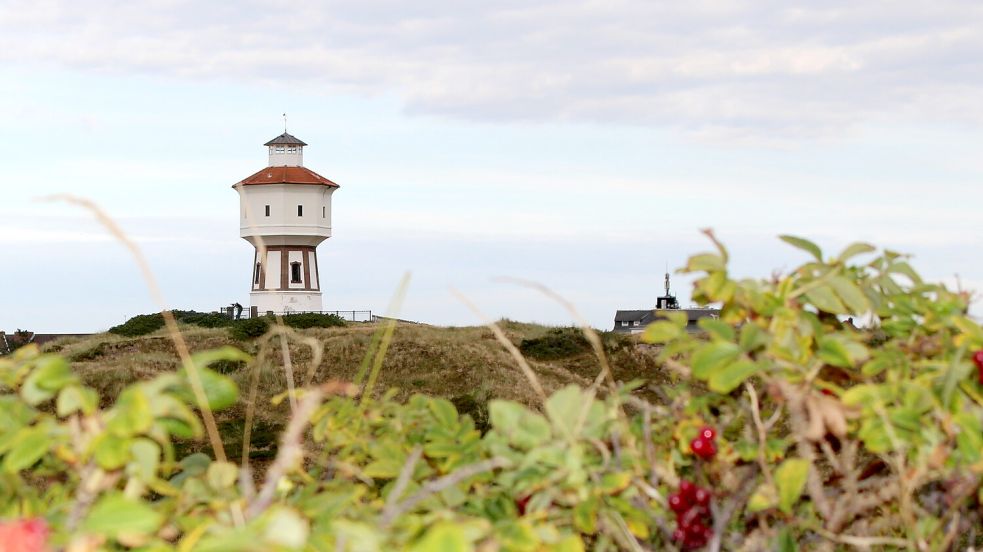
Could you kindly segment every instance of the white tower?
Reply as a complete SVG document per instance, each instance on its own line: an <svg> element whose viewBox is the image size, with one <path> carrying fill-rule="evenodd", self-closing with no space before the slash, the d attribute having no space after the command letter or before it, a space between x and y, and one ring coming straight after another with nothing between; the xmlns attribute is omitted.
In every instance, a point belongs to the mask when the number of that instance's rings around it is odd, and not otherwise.
<svg viewBox="0 0 983 552"><path fill-rule="evenodd" d="M251 304L261 314L272 311L277 313L322 311L322 304L316 246L331 236L331 195L339 185L303 166L303 149L306 143L285 132L264 145L269 148L269 163L267 167L237 183L234 187L240 195L240 235L256 247L251 280ZM262 259L259 253L260 238L267 249Z"/></svg>

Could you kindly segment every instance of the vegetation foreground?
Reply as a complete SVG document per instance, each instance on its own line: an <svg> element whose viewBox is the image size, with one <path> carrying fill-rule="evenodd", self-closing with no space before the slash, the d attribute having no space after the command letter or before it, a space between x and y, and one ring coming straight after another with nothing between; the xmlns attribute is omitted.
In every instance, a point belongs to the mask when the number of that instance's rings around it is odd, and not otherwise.
<svg viewBox="0 0 983 552"><path fill-rule="evenodd" d="M644 346L619 336L546 329L506 322L495 328L438 329L394 323L302 330L274 324L265 335L230 346L227 329L186 327L184 332L68 340L45 352L27 346L0 360L0 539L6 550L490 550L962 550L983 545L983 329L967 315L968 294L923 282L901 255L857 243L831 258L807 240L782 237L813 257L791 273L766 280L734 280L727 271L728 252L711 236L717 251L692 256L684 270L698 274L694 299L722 305L721 318L700 321L704 334L687 334L684 318L671 316L646 328Z"/></svg>

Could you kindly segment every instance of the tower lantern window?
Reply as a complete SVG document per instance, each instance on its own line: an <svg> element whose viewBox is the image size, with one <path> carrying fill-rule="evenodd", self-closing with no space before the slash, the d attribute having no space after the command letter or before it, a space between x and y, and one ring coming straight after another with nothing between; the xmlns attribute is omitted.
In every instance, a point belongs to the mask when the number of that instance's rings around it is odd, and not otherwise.
<svg viewBox="0 0 983 552"><path fill-rule="evenodd" d="M284 153L284 146L280 145L276 146L276 153Z"/></svg>
<svg viewBox="0 0 983 552"><path fill-rule="evenodd" d="M295 146L288 146L287 151L287 152L292 154L297 152L297 147Z"/></svg>
<svg viewBox="0 0 983 552"><path fill-rule="evenodd" d="M303 205L298 205L297 208L297 215L299 216L303 216Z"/></svg>
<svg viewBox="0 0 983 552"><path fill-rule="evenodd" d="M297 262L291 262L291 283L302 283L301 274L301 263Z"/></svg>

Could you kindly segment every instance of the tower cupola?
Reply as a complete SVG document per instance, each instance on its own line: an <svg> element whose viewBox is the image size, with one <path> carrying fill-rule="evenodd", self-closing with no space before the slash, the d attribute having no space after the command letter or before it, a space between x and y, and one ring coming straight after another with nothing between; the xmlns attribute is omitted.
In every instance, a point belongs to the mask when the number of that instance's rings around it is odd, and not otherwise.
<svg viewBox="0 0 983 552"><path fill-rule="evenodd" d="M284 133L269 141L263 144L269 148L269 167L288 166L303 166L303 149L307 144L301 140L285 132Z"/></svg>

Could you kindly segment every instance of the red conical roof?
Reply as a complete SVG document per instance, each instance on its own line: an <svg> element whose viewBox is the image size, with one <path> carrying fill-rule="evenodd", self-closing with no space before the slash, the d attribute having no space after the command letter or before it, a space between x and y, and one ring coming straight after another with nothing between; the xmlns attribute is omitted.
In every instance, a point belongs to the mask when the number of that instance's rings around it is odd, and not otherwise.
<svg viewBox="0 0 983 552"><path fill-rule="evenodd" d="M299 166L271 166L263 169L237 183L237 185L286 184L300 184L323 185L335 188L341 187L339 185L307 168Z"/></svg>

